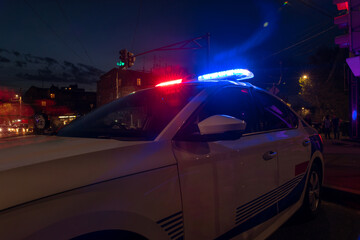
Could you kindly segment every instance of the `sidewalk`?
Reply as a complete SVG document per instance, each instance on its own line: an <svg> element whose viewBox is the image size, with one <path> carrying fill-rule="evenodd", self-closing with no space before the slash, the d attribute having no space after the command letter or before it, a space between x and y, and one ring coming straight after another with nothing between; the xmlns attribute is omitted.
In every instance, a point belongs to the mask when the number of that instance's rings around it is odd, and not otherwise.
<svg viewBox="0 0 360 240"><path fill-rule="evenodd" d="M343 138L339 140L327 139L322 135L324 142L324 160L325 164L324 187L326 187L334 189L348 192L360 195L360 141L353 141L347 138Z"/></svg>

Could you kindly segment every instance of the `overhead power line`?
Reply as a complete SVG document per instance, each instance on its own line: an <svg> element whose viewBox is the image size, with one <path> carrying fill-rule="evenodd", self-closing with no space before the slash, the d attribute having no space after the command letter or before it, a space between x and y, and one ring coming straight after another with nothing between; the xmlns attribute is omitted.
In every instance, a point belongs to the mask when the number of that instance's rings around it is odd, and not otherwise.
<svg viewBox="0 0 360 240"><path fill-rule="evenodd" d="M333 15L321 8L315 5L305 1L306 0L297 0L297 1L310 8L317 11L323 15L328 17L332 19L334 18L334 15Z"/></svg>
<svg viewBox="0 0 360 240"><path fill-rule="evenodd" d="M41 16L32 6L30 3L25 0L22 0L26 3L25 4L29 6L29 7L33 12L39 19L54 35L55 36L64 44L64 46L68 48L72 53L83 61L83 58L79 55L77 54L75 50L72 49L62 37L58 34L57 33Z"/></svg>
<svg viewBox="0 0 360 240"><path fill-rule="evenodd" d="M334 25L330 27L310 37L300 41L290 46L276 52L268 56L267 58L273 56L290 49L299 45L307 41L317 37L335 28L336 26Z"/></svg>
<svg viewBox="0 0 360 240"><path fill-rule="evenodd" d="M142 2L144 1L140 0L139 0L139 4L137 18L135 27L134 31L133 36L131 47L132 50L134 48L135 40L136 35L138 28L140 17L142 6Z"/></svg>
<svg viewBox="0 0 360 240"><path fill-rule="evenodd" d="M73 31L76 33L74 35L76 39L82 48L85 54L89 60L90 63L93 64L94 64L91 58L88 53L88 52L80 38L78 33L77 31ZM68 16L65 11L62 7L59 1L60 0L56 0L57 5L59 9L59 10L63 16L65 20L70 27L72 26L72 24L69 17Z"/></svg>

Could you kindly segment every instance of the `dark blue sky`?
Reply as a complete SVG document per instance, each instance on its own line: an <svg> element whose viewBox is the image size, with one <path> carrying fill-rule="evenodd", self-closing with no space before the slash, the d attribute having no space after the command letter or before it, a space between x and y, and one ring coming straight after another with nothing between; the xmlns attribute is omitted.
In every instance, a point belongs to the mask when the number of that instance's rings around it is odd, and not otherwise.
<svg viewBox="0 0 360 240"><path fill-rule="evenodd" d="M0 0L0 85L16 87L37 83L46 86L51 83L61 84L75 82L81 77L81 84L88 84L90 89L95 89L96 75L114 68L118 59L118 50L126 48L136 54L151 49L210 33L211 37L211 70L217 70L238 67L250 67L259 68L277 64L280 60L285 62L289 60L301 64L322 45L334 46L334 38L339 32L333 25L333 19L301 3L302 1L320 8L332 17L338 12L330 0L289 0L287 5L283 6L284 1L270 0L245 1L239 0L230 1L194 0L175 1L171 0L134 1L88 0ZM203 49L195 51L175 51L152 54L140 57L136 61L134 69L151 69L155 64L181 65L196 73L204 72L206 51ZM324 31L324 33L310 40L284 51L288 47ZM25 55L39 58L40 63L26 61ZM49 58L58 62L51 64L44 58ZM93 78L89 76L95 74Z"/></svg>

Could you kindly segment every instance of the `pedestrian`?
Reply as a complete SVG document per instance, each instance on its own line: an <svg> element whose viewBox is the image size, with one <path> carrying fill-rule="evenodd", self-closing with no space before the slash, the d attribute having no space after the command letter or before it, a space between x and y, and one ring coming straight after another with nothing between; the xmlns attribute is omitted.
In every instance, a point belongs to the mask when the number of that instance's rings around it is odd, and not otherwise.
<svg viewBox="0 0 360 240"><path fill-rule="evenodd" d="M338 117L334 114L332 120L332 124L334 135L334 139L339 139L339 128L340 122Z"/></svg>
<svg viewBox="0 0 360 240"><path fill-rule="evenodd" d="M327 139L331 139L330 133L331 131L331 122L329 114L328 116L327 114L324 120L324 128L325 138Z"/></svg>

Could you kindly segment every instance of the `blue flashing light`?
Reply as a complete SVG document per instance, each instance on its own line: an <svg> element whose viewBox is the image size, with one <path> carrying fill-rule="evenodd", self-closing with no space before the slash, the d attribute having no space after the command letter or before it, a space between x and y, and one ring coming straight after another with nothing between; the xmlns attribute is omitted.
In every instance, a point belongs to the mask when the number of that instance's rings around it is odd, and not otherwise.
<svg viewBox="0 0 360 240"><path fill-rule="evenodd" d="M356 121L357 117L357 110L354 110L352 113L352 120L355 121Z"/></svg>
<svg viewBox="0 0 360 240"><path fill-rule="evenodd" d="M242 80L249 79L254 77L254 74L248 70L246 69L234 69L230 70L212 73L199 76L198 79L200 81L212 80L227 79L231 79Z"/></svg>

